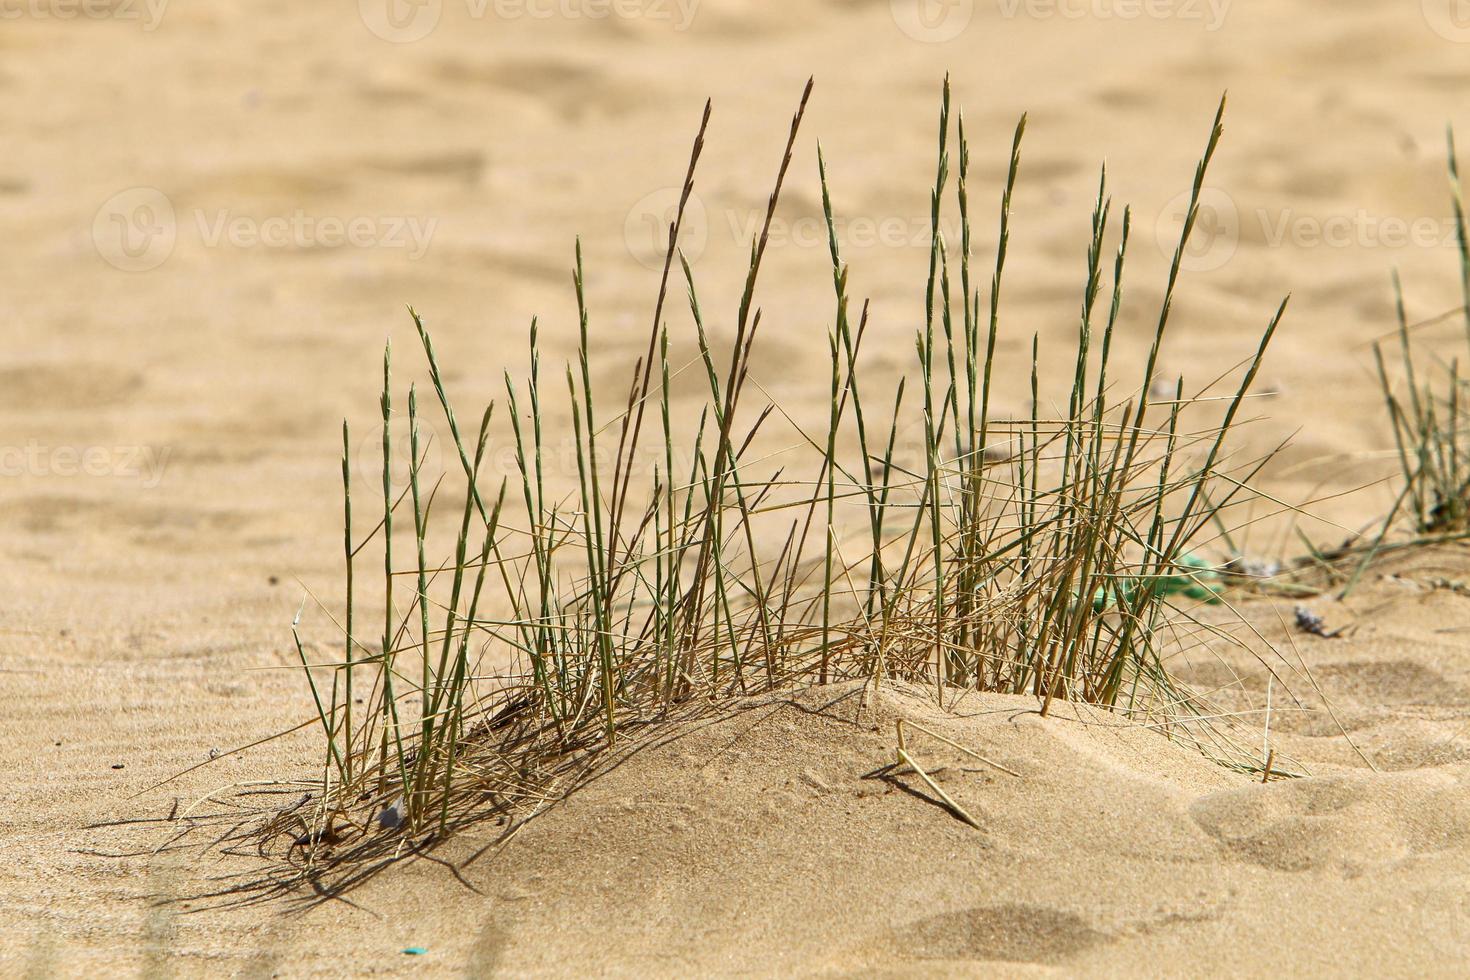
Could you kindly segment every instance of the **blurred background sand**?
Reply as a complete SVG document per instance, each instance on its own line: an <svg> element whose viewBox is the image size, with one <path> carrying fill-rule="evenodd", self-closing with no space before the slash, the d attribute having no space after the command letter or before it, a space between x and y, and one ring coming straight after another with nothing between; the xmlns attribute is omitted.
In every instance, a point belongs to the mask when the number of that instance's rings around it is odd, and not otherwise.
<svg viewBox="0 0 1470 980"><path fill-rule="evenodd" d="M786 4L731 0L247 3L0 1L0 215L6 354L0 369L5 621L0 627L6 943L0 971L172 970L185 974L457 969L479 961L486 902L437 869L416 866L363 902L287 919L268 907L190 916L186 907L213 858L152 853L166 829L92 824L157 817L227 784L308 773L315 744L306 736L266 745L137 798L161 778L305 718L310 704L290 664L289 625L305 588L333 596L340 562L339 423L353 420L355 473L372 479L378 362L385 336L397 342L405 381L422 375L405 303L426 315L461 406L497 397L503 369L523 370L525 329L538 313L548 365L570 356L576 327L569 280L575 236L584 242L596 348L618 386L644 343L657 285L656 233L671 207L706 96L715 104L687 246L716 335L725 339L792 109L809 74L818 80L762 280L757 379L797 419L824 420L831 288L814 154L821 139L856 296L873 299L866 356L893 375L907 368L922 310L938 93L948 71L971 138L977 269L988 270L1012 126L1029 111L1001 330L1001 412L1028 412L1022 377L1033 332L1059 371L1070 363L1092 199L1105 160L1116 205L1134 208L1122 352L1135 356L1151 330L1187 186L1223 89L1231 100L1197 247L1190 256L1161 373L1204 383L1245 357L1283 295L1295 297L1264 374L1244 449L1258 452L1295 433L1264 485L1290 503L1329 497L1301 530L1328 544L1386 511L1391 444L1366 345L1393 327L1389 270L1401 269L1413 321L1460 303L1443 142L1447 123L1469 133L1470 22L1452 1L1148 0L815 0ZM1194 851L1162 859L1140 829L1100 866L1067 864L1068 836L1099 817L1080 811L1025 847L1008 882L1028 909L1091 882L1087 940L1050 946L1034 969L1264 973L1287 962L1337 973L1372 960L1376 970L1448 971L1467 950L1470 817L1464 817L1470 655L1448 630L1470 623L1462 596L1398 590L1350 613L1368 625L1352 639L1310 647L1380 766L1418 774L1378 778L1328 728L1306 730L1296 754L1348 772L1335 790L1241 789L1192 756L1164 804L1084 760L1068 778L1101 800L1123 795L1138 827L1174 812ZM1193 863L1170 908L1143 917L1110 905L1096 883L1164 860ZM706 954L753 940L707 909L694 916ZM1297 863L1244 860L1226 841L1277 834ZM1298 549L1280 521L1247 542L1265 558ZM845 970L893 959L811 954L800 965ZM1372 860L1321 843L1387 834ZM1462 328L1454 318L1422 335L1453 354ZM409 963L397 950L422 939L439 959ZM708 954L704 969L761 966ZM1216 791L1248 794L1241 803L1199 802ZM1161 779L1135 758L1128 780ZM1188 910L1197 877L1208 915Z"/></svg>

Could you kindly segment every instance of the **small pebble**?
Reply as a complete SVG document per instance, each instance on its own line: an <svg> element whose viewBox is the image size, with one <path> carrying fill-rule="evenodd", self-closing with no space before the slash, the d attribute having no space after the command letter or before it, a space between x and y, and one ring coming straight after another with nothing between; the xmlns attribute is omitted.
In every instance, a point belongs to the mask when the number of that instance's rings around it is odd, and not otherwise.
<svg viewBox="0 0 1470 980"><path fill-rule="evenodd" d="M402 825L403 821L402 803L399 801L383 809L377 817L380 828L387 830L395 829Z"/></svg>
<svg viewBox="0 0 1470 980"><path fill-rule="evenodd" d="M813 769L806 769L801 772L801 777L804 782L812 788L820 792L829 792L831 789L830 785Z"/></svg>
<svg viewBox="0 0 1470 980"><path fill-rule="evenodd" d="M1294 608L1295 619L1298 629L1305 633L1327 639L1334 639L1341 635L1342 630L1328 630L1323 618L1306 607L1299 605Z"/></svg>

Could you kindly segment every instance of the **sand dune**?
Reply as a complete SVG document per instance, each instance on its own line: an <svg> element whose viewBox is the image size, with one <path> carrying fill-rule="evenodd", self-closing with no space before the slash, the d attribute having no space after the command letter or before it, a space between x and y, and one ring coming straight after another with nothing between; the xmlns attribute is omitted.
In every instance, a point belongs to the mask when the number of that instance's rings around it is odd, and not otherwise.
<svg viewBox="0 0 1470 980"><path fill-rule="evenodd" d="M220 853L204 827L166 849L191 804L208 813L260 783L313 776L318 746L306 731L159 782L310 716L288 631L304 590L334 596L339 570L337 429L344 415L368 432L381 338L409 339L405 302L429 316L457 397L472 405L495 396L537 312L548 364L572 353L571 247L583 235L598 336L617 379L641 341L658 280L644 263L707 95L716 103L691 250L709 310L733 310L752 216L762 208L791 107L810 73L819 80L763 289L768 346L756 354L759 382L798 419L822 420L830 276L808 221L820 213L813 138L820 136L847 231L854 292L874 299L869 356L895 374L907 366L921 307L934 111L948 69L976 149L971 194L993 212L1015 118L1030 110L1000 351L1020 363L1036 331L1046 351L1069 349L1098 166L1106 159L1118 202L1135 206L1134 283L1119 345L1136 353L1158 302L1167 242L1221 90L1231 90L1226 139L1211 180L1216 226L1187 272L1163 373L1205 380L1246 353L1284 292L1296 295L1242 451L1256 453L1297 434L1261 484L1294 504L1322 497L1301 530L1331 544L1387 511L1392 445L1364 345L1393 327L1389 269L1402 270L1415 320L1460 303L1441 145L1447 122L1470 132L1462 98L1468 41L1444 3L1173 4L1167 17L1128 18L1099 3L1077 18L1007 3L971 5L953 37L916 39L902 4L824 0L798 5L708 1L679 17L488 17L448 1L422 38L388 40L350 4L114 4L65 20L59 4L18 5L0 33L0 188L7 357L0 374L4 459L0 764L5 768L0 970L5 975L717 974L877 976L1059 975L1458 975L1470 952L1470 630L1470 562L1455 548L1386 561L1346 603L1310 600L1342 638L1298 634L1289 603L1245 602L1245 617L1283 653L1271 686L1270 746L1308 777L1261 784L1213 764L1176 736L1073 708L1043 722L1027 700L972 696L949 715L902 688L809 690L669 732L475 860L504 828L487 827L378 875L342 900L247 902L267 865L249 853ZM1261 740L1269 674L1251 655L1197 652L1173 665ZM983 829L964 826L910 776L869 776L891 761L897 717L929 725L1020 773L1014 777L922 740L923 757ZM1283 521L1252 529L1245 547L1269 559L1301 550ZM1004 411L1026 411L1025 378L1016 370L996 396ZM1422 335L1453 351L1462 327L1452 320ZM329 622L306 623L309 650L335 643ZM994 259L993 231L983 224L976 261Z"/></svg>

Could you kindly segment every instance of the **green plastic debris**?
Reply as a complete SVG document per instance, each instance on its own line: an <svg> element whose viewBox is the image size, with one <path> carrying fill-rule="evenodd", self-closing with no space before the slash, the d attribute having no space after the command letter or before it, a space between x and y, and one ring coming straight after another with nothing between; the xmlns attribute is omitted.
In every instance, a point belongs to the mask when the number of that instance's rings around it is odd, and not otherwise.
<svg viewBox="0 0 1470 980"><path fill-rule="evenodd" d="M1166 595L1181 594L1189 598L1215 604L1221 601L1220 594L1224 591L1224 587L1215 568L1206 561L1192 554L1184 554L1177 564L1183 573L1163 580L1162 594Z"/></svg>
<svg viewBox="0 0 1470 980"><path fill-rule="evenodd" d="M403 949L402 953L406 955L415 956L427 955L428 951L425 947L412 946Z"/></svg>
<svg viewBox="0 0 1470 980"><path fill-rule="evenodd" d="M1156 579L1154 587L1159 596L1181 595L1194 600L1215 604L1222 601L1220 596L1224 589L1217 571L1209 562L1192 554L1184 554L1176 564L1177 574ZM1124 577L1115 584L1100 587L1093 593L1092 604L1094 612L1131 605L1135 602L1142 587L1138 578Z"/></svg>

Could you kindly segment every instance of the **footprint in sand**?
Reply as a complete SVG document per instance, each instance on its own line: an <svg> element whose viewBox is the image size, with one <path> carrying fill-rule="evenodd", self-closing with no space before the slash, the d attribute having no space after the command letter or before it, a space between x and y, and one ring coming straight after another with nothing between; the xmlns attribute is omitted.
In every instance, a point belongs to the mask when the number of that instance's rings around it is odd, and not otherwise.
<svg viewBox="0 0 1470 980"><path fill-rule="evenodd" d="M1111 941L1110 937L1092 928L1079 916L1054 909L1018 904L979 906L923 918L894 932L893 942L916 958L927 960L994 960L1024 963L1056 963L1090 948Z"/></svg>
<svg viewBox="0 0 1470 980"><path fill-rule="evenodd" d="M1465 791L1465 768L1454 770L1420 770L1407 773L1317 777L1233 789L1207 795L1195 802L1190 811L1195 822L1240 860L1277 870L1300 871L1333 868L1346 872L1393 865L1416 856L1463 849L1470 840L1470 800Z"/></svg>

